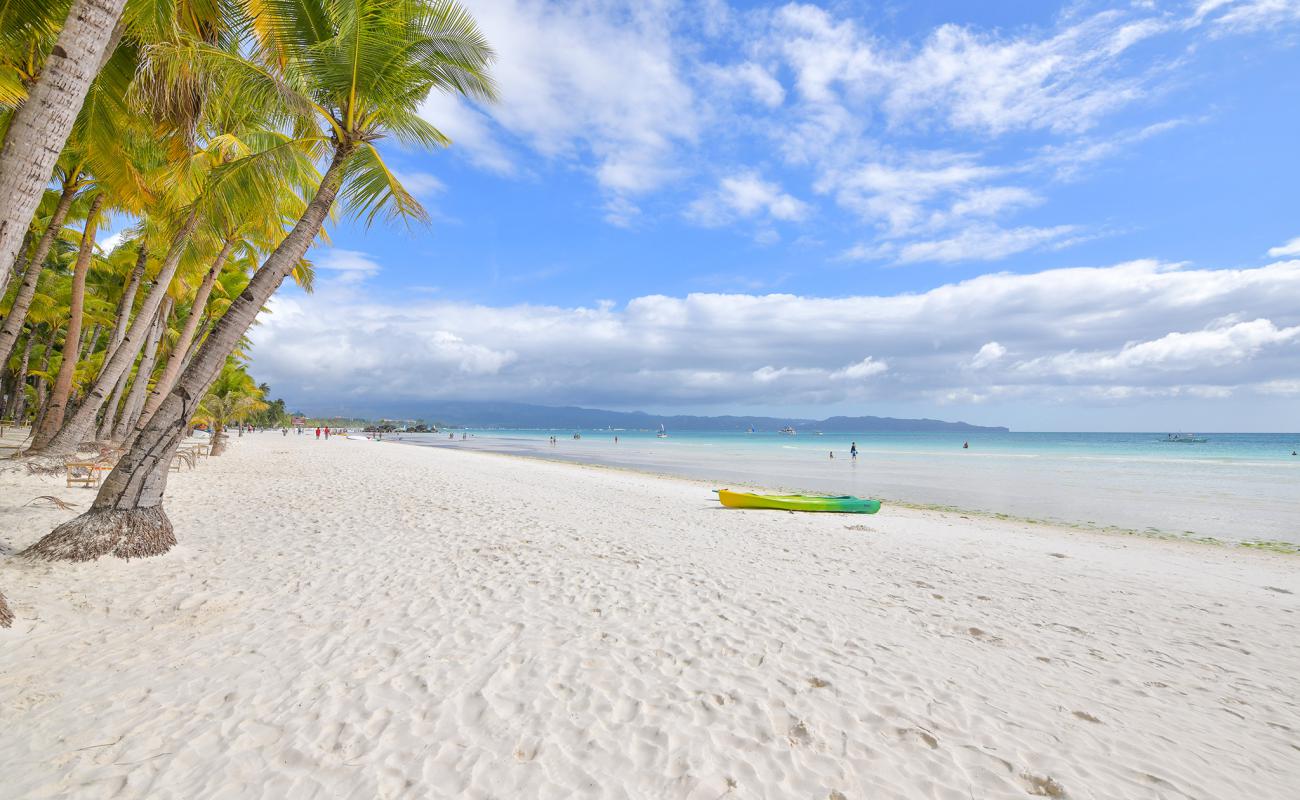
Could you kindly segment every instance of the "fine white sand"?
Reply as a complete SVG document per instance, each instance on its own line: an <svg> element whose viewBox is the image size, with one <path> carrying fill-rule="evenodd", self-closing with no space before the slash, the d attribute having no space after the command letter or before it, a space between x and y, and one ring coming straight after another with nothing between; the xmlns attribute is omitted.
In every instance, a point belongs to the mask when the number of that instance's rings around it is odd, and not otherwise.
<svg viewBox="0 0 1300 800"><path fill-rule="evenodd" d="M722 510L703 483L497 456L349 440L257 434L234 440L228 454L173 476L167 503L181 544L165 557L131 562L28 564L10 556L75 512L19 507L35 495L53 494L86 507L93 493L13 470L0 474L0 584L19 619L0 639L0 794L6 797L935 798L1295 798L1300 780L1300 557L889 508L872 517Z"/></svg>

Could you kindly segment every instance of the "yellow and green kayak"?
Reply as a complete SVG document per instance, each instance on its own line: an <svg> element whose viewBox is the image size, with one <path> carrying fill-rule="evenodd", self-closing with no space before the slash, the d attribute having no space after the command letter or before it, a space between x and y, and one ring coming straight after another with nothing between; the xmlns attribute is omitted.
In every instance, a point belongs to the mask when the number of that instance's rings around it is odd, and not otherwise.
<svg viewBox="0 0 1300 800"><path fill-rule="evenodd" d="M817 512L858 513L875 514L880 508L880 501L849 496L771 495L763 495L722 490L715 490L723 506L734 508L765 509Z"/></svg>

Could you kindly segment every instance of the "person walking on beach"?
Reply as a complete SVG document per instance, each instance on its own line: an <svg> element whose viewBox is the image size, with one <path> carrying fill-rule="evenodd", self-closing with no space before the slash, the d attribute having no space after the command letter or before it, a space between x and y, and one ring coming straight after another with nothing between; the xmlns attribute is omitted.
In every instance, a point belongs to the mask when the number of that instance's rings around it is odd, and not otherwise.
<svg viewBox="0 0 1300 800"><path fill-rule="evenodd" d="M324 429L324 436L326 440L328 440L330 436L330 429L327 425Z"/></svg>
<svg viewBox="0 0 1300 800"><path fill-rule="evenodd" d="M318 425L315 430L315 436L317 440L319 440L321 436L321 429Z"/></svg>
<svg viewBox="0 0 1300 800"><path fill-rule="evenodd" d="M852 442L850 450L851 459L856 461L858 453L856 442Z"/></svg>

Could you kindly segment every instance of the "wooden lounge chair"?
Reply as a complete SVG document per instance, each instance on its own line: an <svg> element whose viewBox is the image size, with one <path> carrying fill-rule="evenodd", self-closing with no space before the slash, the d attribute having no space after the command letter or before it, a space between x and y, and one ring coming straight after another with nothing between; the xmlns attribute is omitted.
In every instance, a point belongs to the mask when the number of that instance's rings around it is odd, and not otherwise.
<svg viewBox="0 0 1300 800"><path fill-rule="evenodd" d="M102 470L99 463L92 461L69 461L65 463L67 487L71 487L78 484L86 488L95 488L99 486Z"/></svg>

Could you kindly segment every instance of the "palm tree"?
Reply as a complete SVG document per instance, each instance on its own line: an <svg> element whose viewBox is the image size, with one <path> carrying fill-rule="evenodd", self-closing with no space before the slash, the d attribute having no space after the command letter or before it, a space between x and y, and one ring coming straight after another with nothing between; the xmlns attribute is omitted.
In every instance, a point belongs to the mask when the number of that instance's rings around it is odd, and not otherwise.
<svg viewBox="0 0 1300 800"><path fill-rule="evenodd" d="M452 0L302 0L259 5L252 21L254 53L248 60L228 51L200 45L186 45L189 52L252 96L281 98L302 133L300 140L312 139L324 146L329 166L300 218L211 331L169 394L104 483L90 510L57 528L23 553L35 558L85 560L108 554L126 558L164 553L176 542L172 526L161 506L169 464L208 388L267 300L302 259L341 193L345 207L371 222L380 214L424 218L424 211L384 163L373 143L384 135L428 147L448 144L447 138L417 115L417 107L431 90L449 91L491 100L496 91L486 71L493 55L469 14ZM228 164L228 174L240 171L243 159Z"/></svg>
<svg viewBox="0 0 1300 800"><path fill-rule="evenodd" d="M238 422L242 426L245 420L269 407L263 400L263 390L257 386L241 365L230 359L202 401L192 422L207 423L212 431L212 444L211 455L219 455L224 452L226 436L224 431L231 422Z"/></svg>
<svg viewBox="0 0 1300 800"><path fill-rule="evenodd" d="M46 227L27 261L27 266L17 292L0 328L0 362L6 360L13 349L23 325L41 273L54 241L61 229L78 191L82 188L82 174L79 168L62 171L60 177L60 189L56 203Z"/></svg>
<svg viewBox="0 0 1300 800"><path fill-rule="evenodd" d="M116 29L127 0L73 0L64 24L40 71L39 77L13 115L0 150L0 293L5 289L19 248L91 84L109 54L113 52L120 32ZM28 14L36 18L47 16L48 5L34 0L16 2L19 19Z"/></svg>
<svg viewBox="0 0 1300 800"><path fill-rule="evenodd" d="M78 363L83 319L86 277L90 267L95 245L95 233L104 196L98 192L91 202L84 228L72 280L69 308L69 319L63 347L62 359L47 412L41 426L33 434L33 448L38 449L46 444L62 424L66 406L72 390L74 373ZM30 268L35 269L38 265L32 264Z"/></svg>

